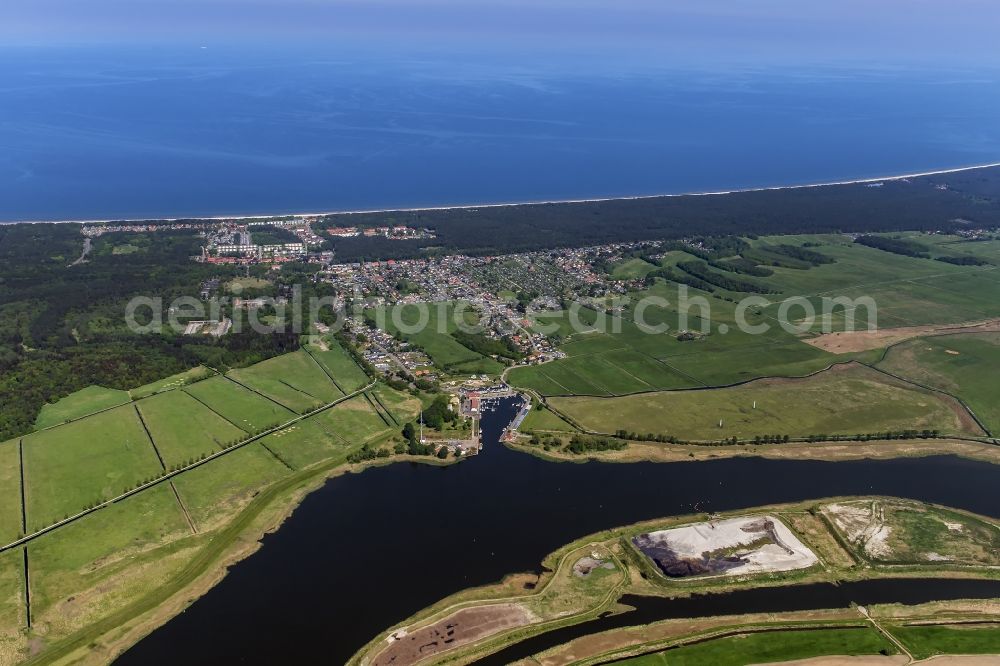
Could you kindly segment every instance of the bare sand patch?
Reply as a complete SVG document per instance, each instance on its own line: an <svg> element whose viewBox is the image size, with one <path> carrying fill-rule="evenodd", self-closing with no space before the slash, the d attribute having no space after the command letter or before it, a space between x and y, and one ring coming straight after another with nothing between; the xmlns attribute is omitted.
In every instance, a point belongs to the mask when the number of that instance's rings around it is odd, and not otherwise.
<svg viewBox="0 0 1000 666"><path fill-rule="evenodd" d="M533 618L532 614L521 605L507 603L489 605L463 609L449 615L428 626L409 632L400 630L387 637L388 646L372 660L371 666L408 666L441 653L476 641L505 630L530 624Z"/></svg>
<svg viewBox="0 0 1000 666"><path fill-rule="evenodd" d="M858 656L825 656L806 659L772 663L771 666L890 666L898 664L907 664L910 660L904 655L885 656L879 655L862 655Z"/></svg>
<svg viewBox="0 0 1000 666"><path fill-rule="evenodd" d="M872 557L885 557L891 554L891 550L888 544L888 538L891 533L891 527L886 524L885 519L884 508L874 502L868 504L831 504L822 508L844 534L850 542L861 545L866 553Z"/></svg>
<svg viewBox="0 0 1000 666"><path fill-rule="evenodd" d="M891 328L883 328L872 331L864 330L821 334L811 338L802 338L805 343L831 353L839 354L857 352L883 348L907 340L918 337L968 332L981 332L1000 331L1000 319L947 325L931 325Z"/></svg>
<svg viewBox="0 0 1000 666"><path fill-rule="evenodd" d="M818 559L781 521L771 516L748 516L722 520L705 522L638 535L632 542L667 575L673 577L722 574L733 575L792 570L806 568L816 563Z"/></svg>

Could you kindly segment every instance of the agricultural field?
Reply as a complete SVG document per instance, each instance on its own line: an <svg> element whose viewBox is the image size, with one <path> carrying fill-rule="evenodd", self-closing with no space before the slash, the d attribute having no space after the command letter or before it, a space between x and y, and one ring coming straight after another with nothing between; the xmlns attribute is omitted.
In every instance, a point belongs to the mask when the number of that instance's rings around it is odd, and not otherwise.
<svg viewBox="0 0 1000 666"><path fill-rule="evenodd" d="M1000 566L1000 527L986 520L957 511L908 501L877 499L830 504L821 509L828 520L856 551L858 555L873 561L916 564L939 563L951 563L963 565Z"/></svg>
<svg viewBox="0 0 1000 666"><path fill-rule="evenodd" d="M387 424L379 415L377 411L364 395L360 395L338 405L327 413L320 414L316 420L321 426L329 428L340 438L354 444L363 444L389 431L399 430L393 422ZM412 409L401 413L407 422L416 416L417 411Z"/></svg>
<svg viewBox="0 0 1000 666"><path fill-rule="evenodd" d="M379 384L370 391L373 399L380 408L385 410L396 423L401 424L416 418L422 408L420 400L406 393L397 391L385 385Z"/></svg>
<svg viewBox="0 0 1000 666"><path fill-rule="evenodd" d="M6 544L16 539L22 531L21 516L20 475L20 466L18 444L18 440L0 443L0 545Z"/></svg>
<svg viewBox="0 0 1000 666"><path fill-rule="evenodd" d="M888 628L890 633L902 643L915 659L926 659L936 655L949 654L972 655L993 655L1000 654L1000 622L965 625L920 625L916 624Z"/></svg>
<svg viewBox="0 0 1000 666"><path fill-rule="evenodd" d="M334 401L344 395L334 384L323 370L307 352L300 350L272 358L249 367L230 371L228 377L297 413L302 414Z"/></svg>
<svg viewBox="0 0 1000 666"><path fill-rule="evenodd" d="M203 455L209 455L245 437L246 433L183 391L169 391L135 403L154 443L168 468L186 463Z"/></svg>
<svg viewBox="0 0 1000 666"><path fill-rule="evenodd" d="M83 627L105 616L128 601L142 595L150 585L163 584L185 560L172 555L192 535L173 494L167 485L159 485L34 540L28 548L31 577L32 622L40 635L62 635Z"/></svg>
<svg viewBox="0 0 1000 666"><path fill-rule="evenodd" d="M634 321L640 316L631 305L621 317L602 316L593 319L594 331L572 335L560 348L569 357L539 365L515 368L508 374L512 383L548 395L620 395L655 390L724 385L769 376L801 376L854 356L838 356L803 343L801 339L776 327L759 336L741 332L736 326L735 307L732 303L697 295L692 289L690 298L705 298L711 305L711 318L701 318L702 308L692 306L687 312L687 322L683 320L676 304L666 308L649 307L640 312L645 329ZM665 299L674 304L677 298L668 285L661 283L633 297L634 301L647 296ZM745 319L755 326L765 321L764 315L756 315L751 311ZM653 332L649 326L668 326L666 332ZM568 320L549 314L550 323ZM692 335L684 340L681 331L692 331ZM593 320L580 318L588 324Z"/></svg>
<svg viewBox="0 0 1000 666"><path fill-rule="evenodd" d="M159 461L133 406L129 404L62 426L27 436L23 440L28 529L33 531L78 512L88 505L116 496L134 487L137 483L154 476L161 470Z"/></svg>
<svg viewBox="0 0 1000 666"><path fill-rule="evenodd" d="M739 666L796 660L827 655L869 655L894 654L898 652L893 645L874 629L869 627L840 629L820 629L789 631L764 631L725 637L680 647L666 651L623 660L615 663L630 666L698 666L706 664L714 666Z"/></svg>
<svg viewBox="0 0 1000 666"><path fill-rule="evenodd" d="M256 442L235 450L220 459L184 472L174 479L174 483L200 532L217 527L239 512L252 498L261 489L290 474L291 470L271 453Z"/></svg>
<svg viewBox="0 0 1000 666"><path fill-rule="evenodd" d="M573 426L565 421L543 405L540 409L533 407L522 423L520 430L526 432L567 432L576 430Z"/></svg>
<svg viewBox="0 0 1000 666"><path fill-rule="evenodd" d="M288 421L296 417L295 413L223 377L214 377L181 389L230 422L249 433L255 433Z"/></svg>
<svg viewBox="0 0 1000 666"><path fill-rule="evenodd" d="M366 315L373 317L385 331L393 335L400 333L405 340L422 349L431 359L436 366L447 372L497 374L504 368L500 363L462 345L450 334L458 328L455 319L456 303L429 303L422 306L411 304L368 311ZM476 320L474 312L470 310L464 313L466 320L473 324ZM418 331L412 333L401 331L400 323L402 328L422 326ZM421 319L421 311L428 313L426 321Z"/></svg>
<svg viewBox="0 0 1000 666"><path fill-rule="evenodd" d="M107 409L121 405L130 401L129 392L97 386L90 386L67 396L54 403L44 405L35 423L35 429L39 430L57 425Z"/></svg>
<svg viewBox="0 0 1000 666"><path fill-rule="evenodd" d="M0 663L12 664L18 661L14 645L22 626L24 626L26 617L25 606L23 567L23 555L20 549L0 553Z"/></svg>
<svg viewBox="0 0 1000 666"><path fill-rule="evenodd" d="M365 396L357 396L201 465L34 538L27 545L31 576L32 649L41 652L75 632L91 630L95 623L113 621L116 627L138 617L127 612L130 604L146 603L150 594L171 594L180 574L210 550L217 555L234 544L217 536L247 514L242 511L263 491L286 479L294 490L310 479L310 465L323 475L367 443L386 442L400 430L397 423L380 415ZM217 451L272 421L283 422L295 418L295 414L221 376L174 389L149 392L148 397L23 437L29 533L159 475L161 468L157 450L169 468ZM0 663L17 662L26 655L22 549L13 549L0 554ZM0 546L21 536L19 439L0 444ZM332 395L342 396L316 361L301 351L280 368L304 383L320 378ZM420 409L420 400L380 385L379 398L399 419L412 420Z"/></svg>
<svg viewBox="0 0 1000 666"><path fill-rule="evenodd" d="M128 391L129 394L133 400L141 399L158 393L175 389L204 379L212 375L212 371L202 365L189 370Z"/></svg>
<svg viewBox="0 0 1000 666"><path fill-rule="evenodd" d="M321 345L317 344L309 345L308 351L313 357L332 377L334 382L346 393L351 393L365 386L370 380L365 372L352 357L332 336L324 338Z"/></svg>
<svg viewBox="0 0 1000 666"><path fill-rule="evenodd" d="M799 437L814 435L850 435L903 430L937 430L943 433L977 434L977 430L958 405L936 394L893 381L863 366L839 366L834 369L803 379L766 379L730 388L690 391L668 391L609 398L577 397L553 397L548 400L553 408L588 430L611 433L621 429L631 432L662 434L689 440L718 440L735 437L744 439L766 434Z"/></svg>
<svg viewBox="0 0 1000 666"><path fill-rule="evenodd" d="M997 370L1000 366L1000 333L975 333L919 338L891 347L877 367L906 378L950 393L962 399L992 433L1000 433L1000 384L997 380Z"/></svg>
<svg viewBox="0 0 1000 666"><path fill-rule="evenodd" d="M639 258L631 258L615 265L612 271L612 278L620 280L630 280L639 278L643 278L658 267Z"/></svg>
<svg viewBox="0 0 1000 666"><path fill-rule="evenodd" d="M872 298L877 306L873 315L880 329L975 322L1000 316L1000 269L1000 242L962 243L956 237L924 236L920 242L952 248L951 242L964 248L931 252L955 256L974 254L993 263L985 266L961 266L933 260L902 256L853 243L849 237L829 235L765 237L750 242L756 249L780 244L801 245L832 258L834 263L796 268L772 266L773 276L749 278L774 292L763 297L771 304L753 305L745 310L745 321L752 326L767 324L771 328L758 336L738 330L735 304L747 294L719 290L714 296L692 288L687 290L688 305L683 304L676 284L660 280L646 290L629 294L630 302L619 317L602 316L585 309L580 319L586 328L575 332L565 311L544 314L538 319L554 326L564 341L559 348L571 357L542 365L514 369L508 374L512 383L548 395L622 395L659 389L726 385L755 378L801 376L853 358L874 362L879 354L870 352L831 353L803 342L807 336L824 331L841 331L851 317L857 330L865 328L870 314L865 306L832 305L824 318L823 297ZM647 325L667 324L668 332L650 333L639 328L636 304L647 295L665 299L669 305L653 305L640 313ZM615 268L625 280L653 265L632 258ZM686 252L670 251L660 263L666 268L694 257ZM811 323L793 299L802 296L815 307L817 316ZM778 315L782 307L788 307L787 322L801 327L801 333L780 329ZM693 332L685 339L678 335L685 330ZM688 313L687 323L682 322L681 313Z"/></svg>
<svg viewBox="0 0 1000 666"><path fill-rule="evenodd" d="M773 266L774 275L759 281L781 293L771 298L775 302L795 296L845 296L853 299L862 296L871 296L878 305L878 325L885 328L926 324L967 322L998 315L995 304L1000 293L1000 278L995 265L979 266L959 266L929 259L903 256L853 243L846 237L828 235L767 237L752 242L754 246L782 244L799 245L807 241L812 244L809 249L833 258L836 263L814 266L806 270ZM992 248L980 247L981 258L1000 263L1000 246L994 244ZM940 237L920 235L919 242L924 243ZM777 305L767 309L767 314L774 315ZM860 321L866 321L862 313Z"/></svg>

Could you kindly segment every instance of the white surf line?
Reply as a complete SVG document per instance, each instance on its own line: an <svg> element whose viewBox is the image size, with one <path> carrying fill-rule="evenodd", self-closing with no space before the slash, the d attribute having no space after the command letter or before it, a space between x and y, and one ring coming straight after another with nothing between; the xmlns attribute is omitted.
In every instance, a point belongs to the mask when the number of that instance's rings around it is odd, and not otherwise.
<svg viewBox="0 0 1000 666"><path fill-rule="evenodd" d="M189 215L181 217L162 217L90 219L41 220L13 220L0 222L0 224L92 224L116 222L140 223L158 221L170 222L187 221L212 221L262 219L281 217L308 217L334 215L354 215L378 213L462 210L485 208L500 208L557 204L597 203L620 201L632 201L663 198L696 197L825 187L834 186L898 181L913 178L951 174L975 170L1000 167L1000 161L983 164L887 176L789 185L742 188L726 190L589 198L538 200L512 202L459 204L440 206L359 209L351 210L332 210L312 212L280 212L261 214L239 214L208 216Z"/></svg>

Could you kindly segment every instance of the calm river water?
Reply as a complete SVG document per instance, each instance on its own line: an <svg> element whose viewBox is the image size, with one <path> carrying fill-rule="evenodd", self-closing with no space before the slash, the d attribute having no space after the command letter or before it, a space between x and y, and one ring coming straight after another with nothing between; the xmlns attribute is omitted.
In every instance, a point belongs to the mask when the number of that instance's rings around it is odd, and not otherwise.
<svg viewBox="0 0 1000 666"><path fill-rule="evenodd" d="M222 582L181 614L121 656L119 664L234 663L342 663L377 633L448 594L498 580L508 573L536 569L545 555L571 540L603 529L658 517L691 512L696 502L701 510L728 510L835 495L882 494L931 501L1000 518L1000 468L952 457L850 462L782 461L748 458L672 464L558 464L511 451L497 443L500 434L517 410L510 400L483 418L484 451L479 457L445 468L414 464L395 464L333 479L311 494L276 533L265 536L261 550L233 568ZM828 590L820 586L803 586L796 591L744 599L746 610L763 603L772 610L819 607L830 601L913 600L918 587L932 597L969 596L954 583L898 585ZM728 613L741 599L732 595L728 601L703 599L670 609L667 601L635 613L635 621L669 616L678 610Z"/></svg>

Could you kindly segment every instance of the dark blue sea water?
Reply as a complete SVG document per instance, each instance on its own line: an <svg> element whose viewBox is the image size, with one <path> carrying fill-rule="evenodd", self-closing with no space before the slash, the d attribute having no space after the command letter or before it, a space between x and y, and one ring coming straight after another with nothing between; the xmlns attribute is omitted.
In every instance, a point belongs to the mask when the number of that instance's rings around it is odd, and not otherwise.
<svg viewBox="0 0 1000 666"><path fill-rule="evenodd" d="M1000 160L1000 74L994 71L889 69L857 66L728 66L664 61L616 62L613 57L583 58L473 52L403 53L387 48L300 47L255 49L192 45L167 47L0 48L0 220L206 215L396 207L670 193L815 182L946 168Z"/></svg>

